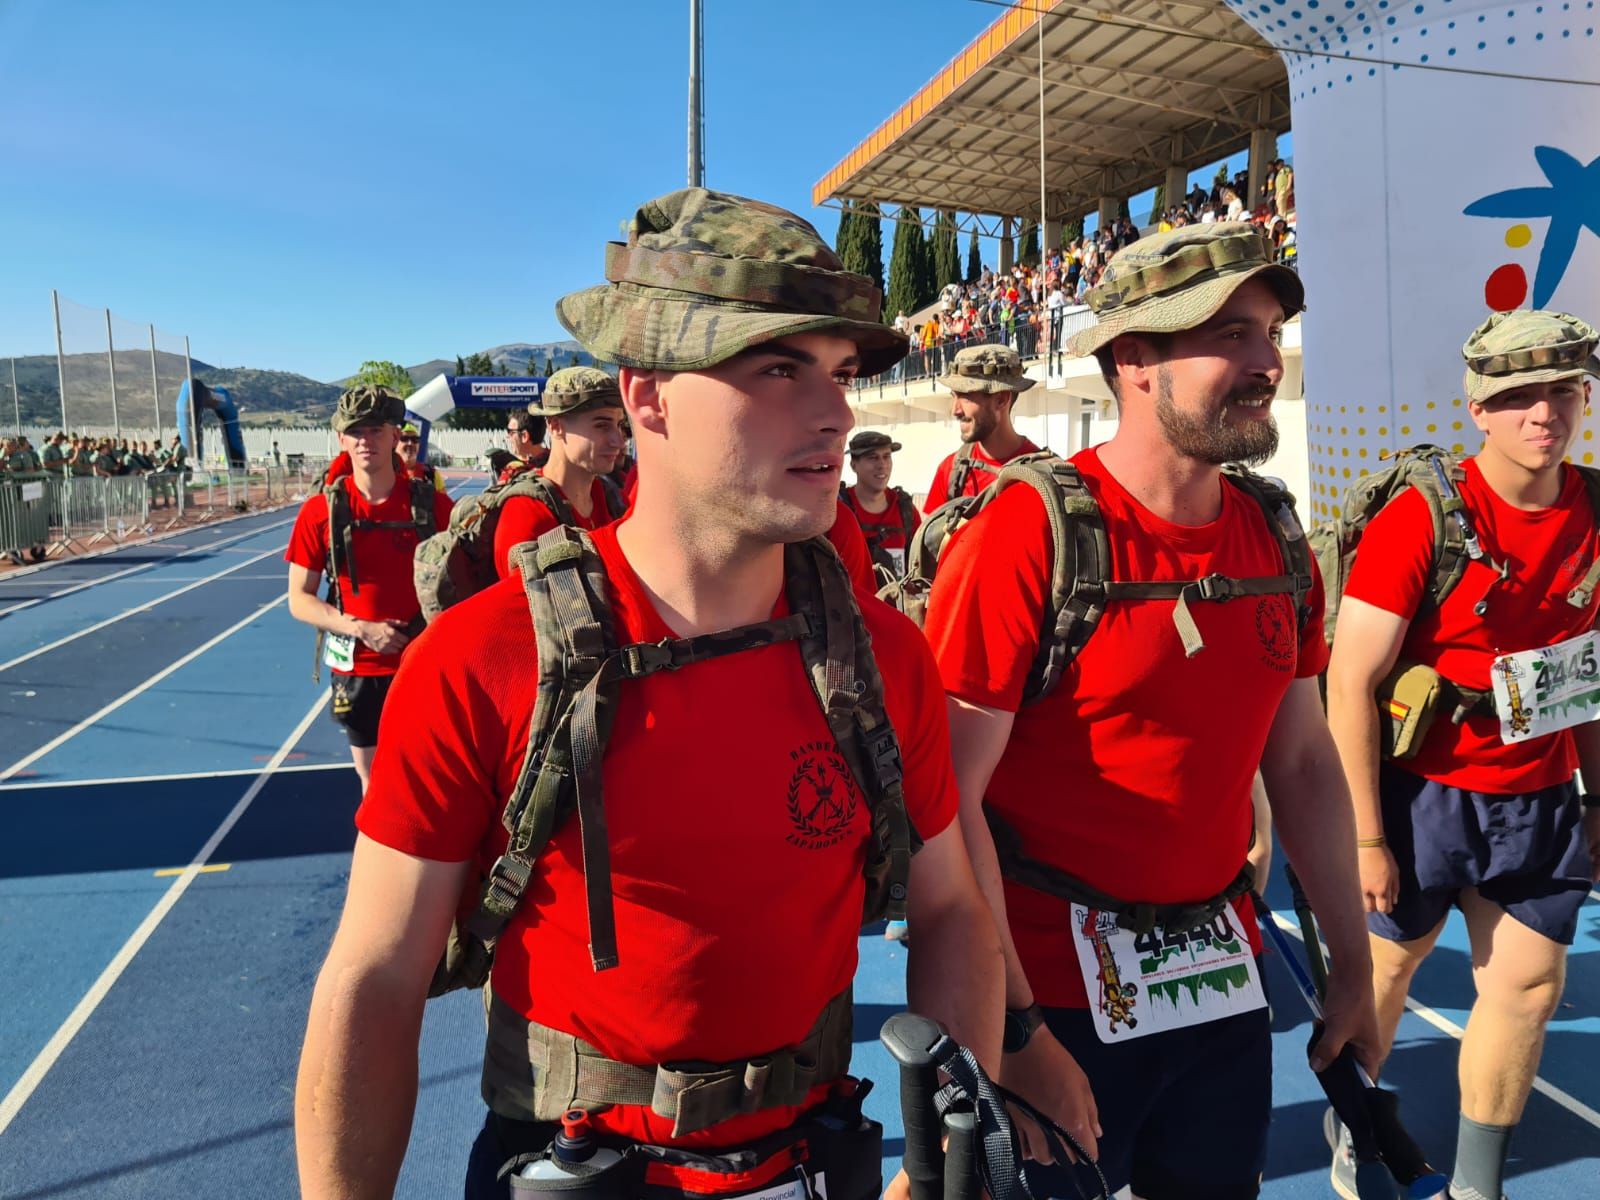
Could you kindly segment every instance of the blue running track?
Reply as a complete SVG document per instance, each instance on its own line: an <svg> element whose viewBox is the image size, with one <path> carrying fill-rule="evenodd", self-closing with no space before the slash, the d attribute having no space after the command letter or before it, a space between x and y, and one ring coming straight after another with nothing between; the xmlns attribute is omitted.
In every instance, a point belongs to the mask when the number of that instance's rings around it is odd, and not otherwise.
<svg viewBox="0 0 1600 1200"><path fill-rule="evenodd" d="M324 691L311 682L312 637L286 613L283 558L292 508L187 531L174 538L0 580L0 1077L0 1196L10 1200L174 1196L287 1197L295 1194L291 1095L310 989L341 909L358 794L343 738L326 718ZM1600 903L1584 910L1563 1005L1551 1027L1538 1086L1515 1142L1508 1189L1515 1200L1600 1196ZM421 1049L421 1086L413 1136L398 1195L420 1199L459 1195L461 1167L482 1115L477 1079L484 1029L478 999L460 994L430 1004ZM1437 1162L1448 1169L1456 1126L1455 1040L1472 999L1465 936L1457 916L1418 978L1386 1079L1401 1092L1409 1125ZM1275 1001L1275 1109L1266 1198L1330 1197L1320 1122L1323 1103L1303 1060L1310 1023L1280 963L1269 959L1268 984ZM903 1148L890 1065L876 1043L877 1027L903 1003L904 948L865 934L857 983L857 1071L879 1082L868 1109L886 1124L887 1173ZM1280 913L1289 908L1280 883L1269 894Z"/></svg>

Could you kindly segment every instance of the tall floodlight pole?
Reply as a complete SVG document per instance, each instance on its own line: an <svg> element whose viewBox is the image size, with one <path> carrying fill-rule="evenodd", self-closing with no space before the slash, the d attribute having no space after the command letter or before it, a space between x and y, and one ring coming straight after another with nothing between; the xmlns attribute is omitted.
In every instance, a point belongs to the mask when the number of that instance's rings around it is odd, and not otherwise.
<svg viewBox="0 0 1600 1200"><path fill-rule="evenodd" d="M58 386L60 398L63 431L69 430L66 405L67 400L64 376L64 357L58 294L56 290L52 288L52 300L57 348L58 372Z"/></svg>
<svg viewBox="0 0 1600 1200"><path fill-rule="evenodd" d="M111 315L110 308L106 308L105 315L108 345L108 363L110 382L110 392L114 432L114 436L120 439L120 422L118 406L117 385L114 355L115 354Z"/></svg>
<svg viewBox="0 0 1600 1200"><path fill-rule="evenodd" d="M1047 218L1046 203L1046 134L1044 52L1044 17L1043 0L1039 0L1037 37L1038 59L1039 118L1040 209L1039 224L1040 265L1042 269L1046 257L1045 232Z"/></svg>
<svg viewBox="0 0 1600 1200"><path fill-rule="evenodd" d="M688 187L704 187L704 168L702 144L703 124L703 53L702 0L689 0L690 22L689 100L688 115Z"/></svg>
<svg viewBox="0 0 1600 1200"><path fill-rule="evenodd" d="M152 393L155 416L156 439L158 447L162 437L162 425L159 392L159 378L157 366L157 356L155 330L152 324L148 326L150 342L150 355L152 378Z"/></svg>
<svg viewBox="0 0 1600 1200"><path fill-rule="evenodd" d="M13 396L17 431L20 436L21 431L20 398L17 382L15 357L11 357L10 362L10 368L11 388Z"/></svg>

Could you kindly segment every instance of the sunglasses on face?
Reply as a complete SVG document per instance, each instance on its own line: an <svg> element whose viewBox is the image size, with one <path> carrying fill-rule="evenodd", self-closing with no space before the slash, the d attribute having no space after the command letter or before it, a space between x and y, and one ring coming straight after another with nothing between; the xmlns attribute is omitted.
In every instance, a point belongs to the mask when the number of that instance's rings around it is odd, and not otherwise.
<svg viewBox="0 0 1600 1200"><path fill-rule="evenodd" d="M401 444L419 444L421 438L412 436L402 436L399 440Z"/></svg>

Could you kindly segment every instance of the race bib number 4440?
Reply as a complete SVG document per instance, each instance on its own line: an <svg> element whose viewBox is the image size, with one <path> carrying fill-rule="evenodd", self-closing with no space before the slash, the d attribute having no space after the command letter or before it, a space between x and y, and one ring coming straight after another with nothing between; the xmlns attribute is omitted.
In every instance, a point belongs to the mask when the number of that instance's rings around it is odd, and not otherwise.
<svg viewBox="0 0 1600 1200"><path fill-rule="evenodd" d="M1491 666L1491 679L1501 726L1502 741L1508 744L1534 738L1589 722L1600 716L1600 633L1591 631L1552 646L1503 655L1495 659Z"/></svg>
<svg viewBox="0 0 1600 1200"><path fill-rule="evenodd" d="M1159 929L1138 936L1116 925L1116 915L1073 904L1071 910L1075 945L1098 1037L1107 1044L1216 1020L1266 1006L1258 970L1247 937L1237 929L1237 918L1230 907L1205 926L1186 932Z"/></svg>

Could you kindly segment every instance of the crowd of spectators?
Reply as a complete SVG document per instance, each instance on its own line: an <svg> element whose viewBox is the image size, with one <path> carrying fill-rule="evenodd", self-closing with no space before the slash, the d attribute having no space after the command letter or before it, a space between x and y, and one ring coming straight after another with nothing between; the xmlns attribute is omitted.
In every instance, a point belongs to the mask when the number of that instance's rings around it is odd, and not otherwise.
<svg viewBox="0 0 1600 1200"><path fill-rule="evenodd" d="M174 435L170 446L164 447L157 441L130 440L126 438L98 437L58 432L45 440L43 447L35 451L26 435L7 437L0 445L0 471L12 474L50 473L61 476L88 477L136 476L187 471L187 454L178 435Z"/></svg>
<svg viewBox="0 0 1600 1200"><path fill-rule="evenodd" d="M912 339L912 355L892 370L891 381L939 374L961 346L990 342L1008 344L1025 359L1049 356L1049 371L1056 371L1062 353L1063 311L1085 305L1088 291L1098 283L1112 254L1142 236L1141 230L1124 216L1095 233L1079 237L1049 251L1041 264L1017 264L1002 274L986 267L978 280L947 285L933 310L916 323L903 311L896 316L895 327ZM1198 184L1180 203L1164 208L1148 233L1219 221L1249 221L1263 228L1273 243L1278 261L1293 265L1296 255L1293 170L1282 159L1272 161L1254 207L1247 206L1248 172L1215 183L1209 193Z"/></svg>

